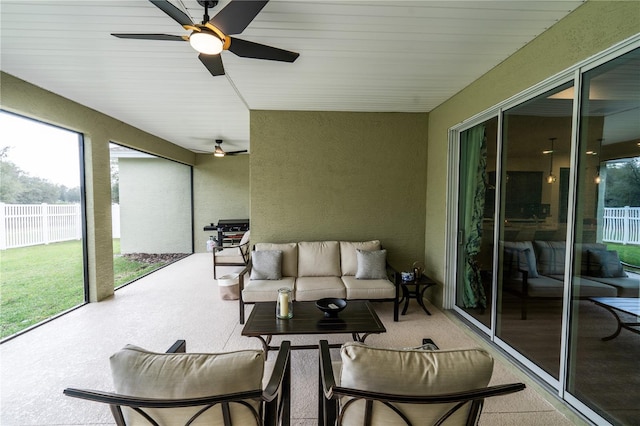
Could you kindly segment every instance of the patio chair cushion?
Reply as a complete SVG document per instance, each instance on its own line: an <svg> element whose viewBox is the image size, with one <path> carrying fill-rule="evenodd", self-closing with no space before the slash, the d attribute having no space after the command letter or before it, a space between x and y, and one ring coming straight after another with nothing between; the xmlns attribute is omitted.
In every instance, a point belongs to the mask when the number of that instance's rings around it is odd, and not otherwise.
<svg viewBox="0 0 640 426"><path fill-rule="evenodd" d="M250 241L250 231L246 231L243 235L239 243L240 249L245 256L249 253L250 249L250 244L245 244Z"/></svg>
<svg viewBox="0 0 640 426"><path fill-rule="evenodd" d="M373 251L380 250L381 246L379 240L371 240L373 241L359 242L352 242L340 241L340 250L341 262L342 276L355 276L357 271L358 262L357 261L357 250Z"/></svg>
<svg viewBox="0 0 640 426"><path fill-rule="evenodd" d="M260 350L245 350L218 354L186 353L154 353L132 345L128 345L110 357L111 370L116 392L120 394L150 398L173 399L219 395L261 389L264 370L264 353ZM161 420L159 424L183 424L202 407L191 407L176 409L149 409ZM234 424L255 424L254 415L246 408L238 404L231 404L231 411ZM207 411L196 424L223 425L220 407L216 406ZM123 412L128 425L148 425L148 422L136 413L123 407ZM259 402L247 401L254 409L259 410Z"/></svg>
<svg viewBox="0 0 640 426"><path fill-rule="evenodd" d="M343 344L341 352L340 386L389 394L418 395L431 395L458 392L486 387L491 379L493 367L493 359L487 352L481 349L446 350L434 351L380 348L372 347L356 342ZM413 424L431 424L454 405L442 404L430 405L398 404ZM398 418L383 407L374 407L375 424L397 424ZM360 407L345 411L344 425L361 425L364 410ZM446 424L461 424L460 419L467 415L469 409L463 408L454 414ZM362 400L352 405L364 404Z"/></svg>

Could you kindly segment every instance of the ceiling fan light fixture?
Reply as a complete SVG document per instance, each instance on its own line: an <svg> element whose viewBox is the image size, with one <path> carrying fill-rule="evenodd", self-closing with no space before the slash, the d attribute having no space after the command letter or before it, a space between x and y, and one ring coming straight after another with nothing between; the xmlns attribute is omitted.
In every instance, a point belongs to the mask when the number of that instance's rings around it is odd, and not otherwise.
<svg viewBox="0 0 640 426"><path fill-rule="evenodd" d="M214 55L221 53L224 45L222 40L213 32L204 29L201 31L195 31L190 35L189 40L190 45L197 51L203 54Z"/></svg>
<svg viewBox="0 0 640 426"><path fill-rule="evenodd" d="M218 145L217 145L214 151L214 156L217 157L224 157L226 154L224 150Z"/></svg>

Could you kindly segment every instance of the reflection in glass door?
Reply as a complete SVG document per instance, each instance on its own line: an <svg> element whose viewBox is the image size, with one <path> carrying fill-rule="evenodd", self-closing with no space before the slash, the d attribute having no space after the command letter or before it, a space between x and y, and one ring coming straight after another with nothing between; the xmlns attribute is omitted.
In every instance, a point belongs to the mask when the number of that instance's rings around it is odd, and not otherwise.
<svg viewBox="0 0 640 426"><path fill-rule="evenodd" d="M613 309L623 322L638 323L638 318L614 307L634 302L637 307L640 293L640 48L585 73L583 78L577 185L576 224L571 307L571 325L567 390L596 412L614 424L637 424L640 417L640 368L640 335L624 328L612 338L617 327L617 318L606 308ZM587 288L592 288L590 296L610 297L596 304L593 299L583 297Z"/></svg>
<svg viewBox="0 0 640 426"><path fill-rule="evenodd" d="M568 191L562 189L561 184L568 185L568 181L559 179L561 169L568 167L570 162L573 98L571 83L567 84L504 112L503 129L503 157L500 218L501 228L501 268L496 329L496 335L531 361L554 379L559 380L560 369L563 296L565 291L563 266L565 257L566 224L559 220L560 206L566 204Z"/></svg>
<svg viewBox="0 0 640 426"><path fill-rule="evenodd" d="M553 79L549 91L520 103L516 100L494 108L496 118L471 128L459 127L458 212L455 222L457 234L455 310L476 325L475 320L487 327L478 328L533 373L557 390L560 397L598 424L637 425L640 417L640 369L640 312L640 165L640 38L630 46L616 49ZM454 227L449 228L450 239L454 241ZM485 212L480 222L478 209Z"/></svg>

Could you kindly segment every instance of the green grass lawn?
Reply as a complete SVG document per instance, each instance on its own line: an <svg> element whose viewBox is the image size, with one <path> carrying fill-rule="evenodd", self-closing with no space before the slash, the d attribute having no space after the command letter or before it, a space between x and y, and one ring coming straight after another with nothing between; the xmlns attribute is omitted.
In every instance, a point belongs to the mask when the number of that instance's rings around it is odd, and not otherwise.
<svg viewBox="0 0 640 426"><path fill-rule="evenodd" d="M640 266L640 246L636 245L629 245L615 244L607 243L607 250L614 250L618 252L621 261L636 266Z"/></svg>
<svg viewBox="0 0 640 426"><path fill-rule="evenodd" d="M0 338L6 337L84 302L82 246L79 240L59 243L11 249L0 252ZM114 240L114 264L115 288L123 285L164 265L165 263L150 264L132 261L120 255L120 240Z"/></svg>

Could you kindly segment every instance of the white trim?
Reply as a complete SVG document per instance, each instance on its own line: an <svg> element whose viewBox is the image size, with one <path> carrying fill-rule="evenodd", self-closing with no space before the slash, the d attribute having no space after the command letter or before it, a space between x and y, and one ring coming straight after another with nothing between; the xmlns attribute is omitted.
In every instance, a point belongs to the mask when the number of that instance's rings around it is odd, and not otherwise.
<svg viewBox="0 0 640 426"><path fill-rule="evenodd" d="M454 285L456 281L457 263L457 251L458 239L457 220L451 220L452 217L457 218L459 176L458 172L459 168L459 131L450 129L448 141L448 169L446 211L447 220L445 230L445 263L443 294L443 309L452 309L455 305L456 294Z"/></svg>

